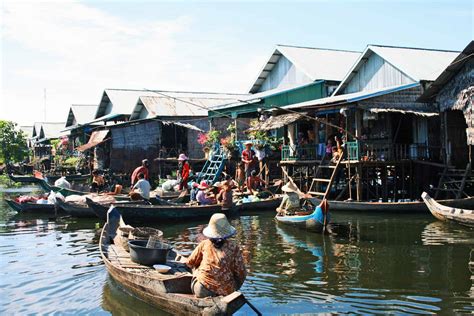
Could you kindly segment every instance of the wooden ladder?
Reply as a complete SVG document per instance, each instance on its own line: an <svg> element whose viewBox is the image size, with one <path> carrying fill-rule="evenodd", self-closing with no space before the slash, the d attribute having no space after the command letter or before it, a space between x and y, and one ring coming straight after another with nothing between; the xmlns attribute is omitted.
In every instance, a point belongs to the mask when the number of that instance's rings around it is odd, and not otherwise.
<svg viewBox="0 0 474 316"><path fill-rule="evenodd" d="M441 191L442 192L446 192L453 195L456 199L460 199L464 193L467 197L467 195L464 191L467 182L474 182L472 178L471 169L470 163L469 162L464 170L445 167L439 181L438 186L435 190L434 198L437 199Z"/></svg>
<svg viewBox="0 0 474 316"><path fill-rule="evenodd" d="M330 160L328 165L324 164L324 157L322 160L315 173L315 176L312 181L310 188L308 192L310 195L314 196L319 199L326 199L330 191L335 178L335 176L339 168L340 163L343 157L343 154L340 154L334 165L330 165L331 161ZM324 174L323 170L327 169L332 169L331 175L329 179L328 178L324 178ZM327 184L324 192L320 190L321 184Z"/></svg>

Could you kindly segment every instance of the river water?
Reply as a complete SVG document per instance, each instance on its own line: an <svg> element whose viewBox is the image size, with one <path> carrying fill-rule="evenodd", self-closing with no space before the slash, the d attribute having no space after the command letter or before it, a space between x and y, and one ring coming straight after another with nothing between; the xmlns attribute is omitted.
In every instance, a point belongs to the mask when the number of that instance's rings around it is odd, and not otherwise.
<svg viewBox="0 0 474 316"><path fill-rule="evenodd" d="M428 214L385 214L333 213L333 219L337 222L351 223L355 233L353 238L330 237L281 226L274 222L272 212L256 212L231 220L238 231L236 238L241 244L248 267L249 275L242 289L246 296L264 315L332 313L337 314L466 314L474 313L474 230L453 224L439 222ZM47 215L20 215L10 211L0 196L0 315L19 314L108 315L167 315L127 294L110 278L101 262L97 241L97 226L100 220L49 219ZM175 248L188 252L194 248L205 221L156 225ZM238 315L252 315L252 311L246 306L239 311ZM2 196L13 194L2 192Z"/></svg>

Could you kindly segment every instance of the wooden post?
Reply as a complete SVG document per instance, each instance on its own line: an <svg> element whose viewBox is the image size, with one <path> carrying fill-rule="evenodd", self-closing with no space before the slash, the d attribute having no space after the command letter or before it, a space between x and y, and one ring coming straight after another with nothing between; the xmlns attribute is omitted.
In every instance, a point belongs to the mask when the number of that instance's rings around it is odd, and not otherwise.
<svg viewBox="0 0 474 316"><path fill-rule="evenodd" d="M356 193L357 197L357 201L361 201L362 199L362 185L361 181L362 173L362 167L360 162L357 163L356 172L357 172L356 179L356 188L357 192Z"/></svg>

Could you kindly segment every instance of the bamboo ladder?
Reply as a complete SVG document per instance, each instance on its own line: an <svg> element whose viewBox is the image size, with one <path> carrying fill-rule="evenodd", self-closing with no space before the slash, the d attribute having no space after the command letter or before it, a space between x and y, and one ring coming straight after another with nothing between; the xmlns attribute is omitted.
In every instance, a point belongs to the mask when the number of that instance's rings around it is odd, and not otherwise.
<svg viewBox="0 0 474 316"><path fill-rule="evenodd" d="M325 156L322 160L315 173L315 176L312 181L310 188L308 192L310 195L314 196L319 199L326 199L330 191L340 164L344 154L340 154L334 165L330 165L331 161L328 162L328 164L324 164ZM332 170L330 178L324 178L324 174L323 170L328 170L326 169ZM321 184L325 184L323 183L327 184L324 192L320 190Z"/></svg>
<svg viewBox="0 0 474 316"><path fill-rule="evenodd" d="M446 192L453 195L456 199L460 199L464 193L465 196L464 190L467 182L474 182L472 178L471 169L470 163L468 163L465 169L466 170L450 168L447 165L444 169L439 181L438 186L435 190L434 198L437 199L441 191L442 192Z"/></svg>

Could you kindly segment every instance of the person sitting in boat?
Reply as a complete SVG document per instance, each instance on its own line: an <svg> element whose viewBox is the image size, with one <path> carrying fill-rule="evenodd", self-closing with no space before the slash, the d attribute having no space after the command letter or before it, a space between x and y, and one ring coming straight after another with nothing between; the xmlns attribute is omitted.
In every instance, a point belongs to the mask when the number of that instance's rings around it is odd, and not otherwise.
<svg viewBox="0 0 474 316"><path fill-rule="evenodd" d="M284 193L281 204L276 210L278 214L282 216L289 215L293 215L301 209L299 196L297 192L298 190L296 186L291 182L289 182L281 188Z"/></svg>
<svg viewBox="0 0 474 316"><path fill-rule="evenodd" d="M226 296L240 289L245 280L247 273L243 259L242 253L238 245L229 239L236 233L236 229L231 225L224 214L220 213L215 213L211 218L208 225L203 231L203 235L209 239L202 241L185 261L188 267L193 268L193 279L191 285L192 292L199 298L219 296L219 295Z"/></svg>
<svg viewBox="0 0 474 316"><path fill-rule="evenodd" d="M196 199L199 204L202 205L207 205L216 204L216 200L213 198L208 196L207 192L209 188L209 186L206 181L202 180L198 187L199 191L196 195Z"/></svg>
<svg viewBox="0 0 474 316"><path fill-rule="evenodd" d="M258 176L257 172L256 170L252 170L250 177L247 178L247 182L246 185L248 190L252 195L258 193L263 187L263 185L266 185L266 182Z"/></svg>
<svg viewBox="0 0 474 316"><path fill-rule="evenodd" d="M228 210L232 208L233 204L233 184L231 185L230 186L227 182L222 185L221 191L218 194L216 198L217 202L222 205L222 209L224 210Z"/></svg>
<svg viewBox="0 0 474 316"><path fill-rule="evenodd" d="M133 172L131 178L131 186L133 187L138 180L139 180L138 176L141 172L144 176L144 177L145 180L149 180L149 163L148 159L144 159L143 161L142 159L142 165L136 168Z"/></svg>
<svg viewBox="0 0 474 316"><path fill-rule="evenodd" d="M130 196L132 200L138 200L142 199L149 200L151 187L150 183L145 179L145 175L143 173L139 173L138 176L138 182L133 186L133 190L130 192Z"/></svg>
<svg viewBox="0 0 474 316"><path fill-rule="evenodd" d="M97 169L96 169L92 171L92 182L90 188L90 192L93 192L97 193L101 191L103 191L105 184L105 180L103 176L101 175Z"/></svg>
<svg viewBox="0 0 474 316"><path fill-rule="evenodd" d="M179 164L178 165L179 185L179 190L182 191L183 189L187 189L190 173L190 165L188 161L188 157L184 154L180 154L178 160Z"/></svg>

